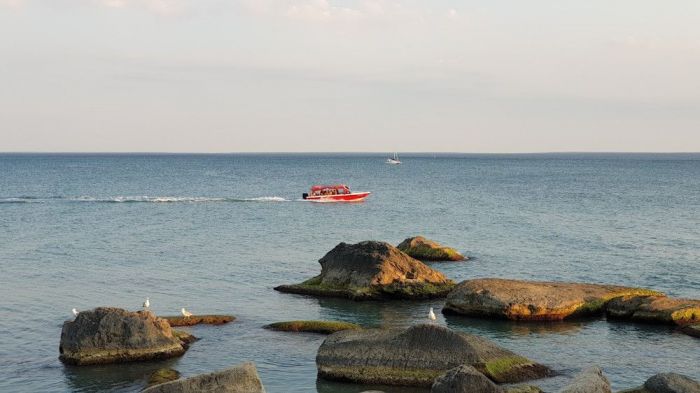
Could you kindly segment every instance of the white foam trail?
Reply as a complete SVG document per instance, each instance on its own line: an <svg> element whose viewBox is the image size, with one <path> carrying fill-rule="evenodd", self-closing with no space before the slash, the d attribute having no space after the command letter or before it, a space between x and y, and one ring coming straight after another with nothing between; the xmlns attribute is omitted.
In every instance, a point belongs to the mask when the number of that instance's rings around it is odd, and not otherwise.
<svg viewBox="0 0 700 393"><path fill-rule="evenodd" d="M284 198L276 196L268 196L252 198L234 198L212 197L185 197L163 196L152 197L146 196L120 196L108 198L98 198L87 196L76 197L69 200L80 202L115 203L191 203L214 202L283 202L288 200Z"/></svg>
<svg viewBox="0 0 700 393"><path fill-rule="evenodd" d="M281 197L273 196L264 196L266 197L249 198L244 200L249 201L272 202L281 202L290 201L286 199Z"/></svg>

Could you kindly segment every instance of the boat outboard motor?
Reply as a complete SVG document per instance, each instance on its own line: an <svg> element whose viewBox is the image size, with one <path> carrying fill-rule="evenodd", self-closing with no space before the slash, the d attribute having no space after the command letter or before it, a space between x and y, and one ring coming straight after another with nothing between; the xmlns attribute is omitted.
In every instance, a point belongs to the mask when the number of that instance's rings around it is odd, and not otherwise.
<svg viewBox="0 0 700 393"><path fill-rule="evenodd" d="M308 196L308 193L303 193L302 196L303 199L306 200Z"/></svg>

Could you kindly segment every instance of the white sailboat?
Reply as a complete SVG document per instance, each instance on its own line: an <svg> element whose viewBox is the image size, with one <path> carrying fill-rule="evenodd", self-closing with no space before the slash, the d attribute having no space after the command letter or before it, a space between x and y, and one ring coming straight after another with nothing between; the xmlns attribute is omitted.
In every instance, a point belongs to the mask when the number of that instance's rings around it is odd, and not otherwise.
<svg viewBox="0 0 700 393"><path fill-rule="evenodd" d="M402 164L398 157L397 153L394 153L393 157L388 158L386 161L387 164L396 165Z"/></svg>

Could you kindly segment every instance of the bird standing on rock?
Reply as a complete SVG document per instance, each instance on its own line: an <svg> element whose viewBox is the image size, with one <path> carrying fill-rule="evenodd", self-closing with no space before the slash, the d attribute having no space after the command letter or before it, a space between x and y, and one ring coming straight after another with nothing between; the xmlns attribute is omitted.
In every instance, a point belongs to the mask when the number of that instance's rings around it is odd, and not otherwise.
<svg viewBox="0 0 700 393"><path fill-rule="evenodd" d="M186 318L188 318L192 316L193 315L192 313L188 311L183 307L182 309L181 307L181 314Z"/></svg>
<svg viewBox="0 0 700 393"><path fill-rule="evenodd" d="M75 316L77 316L79 313L76 308L73 308L72 310L72 314Z"/></svg>
<svg viewBox="0 0 700 393"><path fill-rule="evenodd" d="M432 321L434 321L436 320L436 316L434 312L432 307L431 307L428 314L428 318Z"/></svg>
<svg viewBox="0 0 700 393"><path fill-rule="evenodd" d="M148 296L143 304L143 308L147 309L150 308L150 300Z"/></svg>

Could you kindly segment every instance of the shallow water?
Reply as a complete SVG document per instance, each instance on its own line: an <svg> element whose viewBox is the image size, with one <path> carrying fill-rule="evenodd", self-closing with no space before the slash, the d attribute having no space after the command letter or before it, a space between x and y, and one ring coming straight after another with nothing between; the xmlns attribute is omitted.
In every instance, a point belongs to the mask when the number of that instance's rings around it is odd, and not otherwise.
<svg viewBox="0 0 700 393"><path fill-rule="evenodd" d="M261 328L265 323L293 319L339 319L371 326L407 326L424 320L428 307L441 308L442 301L367 303L280 294L271 289L278 284L298 282L319 273L317 260L340 241L385 240L395 244L412 235L421 234L453 246L474 259L465 263L431 264L456 280L478 277L499 277L596 282L651 287L675 296L700 298L700 155L518 155L402 156L403 166L383 165L384 157L367 155L0 155L0 363L0 392L139 391L151 371L168 364L187 376L223 368L245 360L255 361L268 392L359 392L369 387L317 381L314 357L323 335L275 333ZM510 349L555 368L561 376L536 382L551 392L583 366L595 363L603 367L616 390L638 385L654 373L673 370L700 380L700 341L663 326L627 324L599 319L573 322L527 324L438 315L438 322L459 330L483 335ZM172 314L184 306L196 313L233 313L239 318L234 323L217 327L201 326L188 329L201 338L182 358L161 362L80 368L63 366L57 359L61 325L73 307L84 309L105 305L137 309L148 295L155 313ZM312 183L344 181L354 189L374 191L363 204L311 204L298 199ZM410 390L382 388L389 393Z"/></svg>

